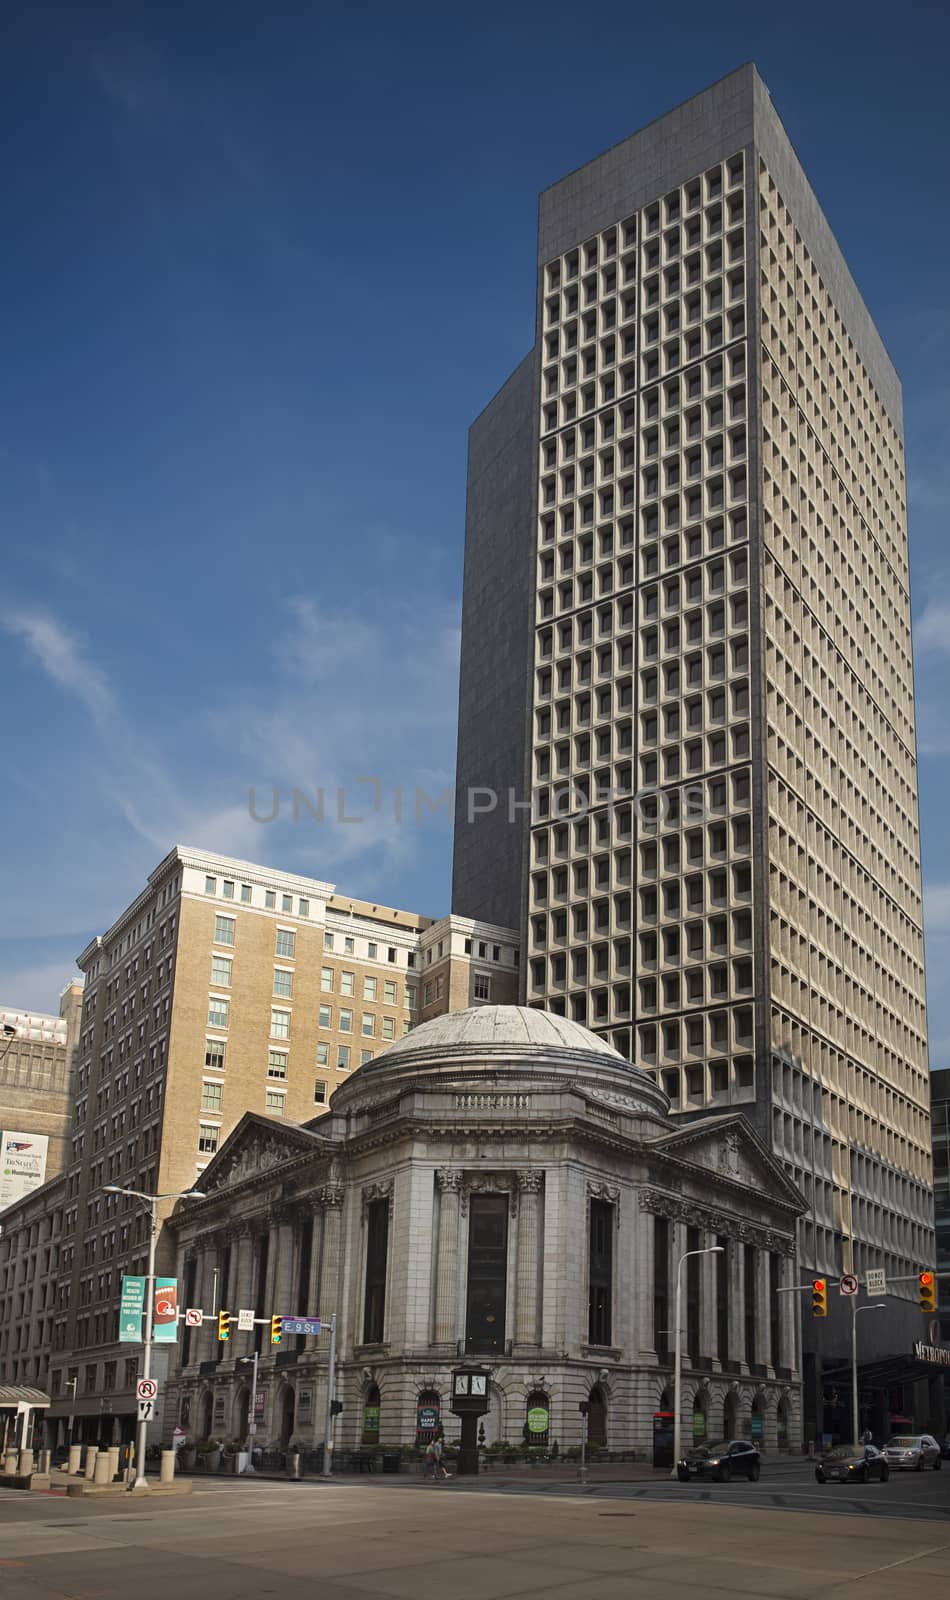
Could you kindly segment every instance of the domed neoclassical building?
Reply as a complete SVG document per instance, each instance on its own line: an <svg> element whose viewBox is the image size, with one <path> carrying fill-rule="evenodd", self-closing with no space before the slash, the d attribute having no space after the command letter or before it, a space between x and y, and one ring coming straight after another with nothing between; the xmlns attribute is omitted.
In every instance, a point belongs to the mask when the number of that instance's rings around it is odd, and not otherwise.
<svg viewBox="0 0 950 1600"><path fill-rule="evenodd" d="M202 1175L206 1200L180 1205L174 1216L181 1304L211 1307L212 1297L234 1317L230 1341L221 1345L211 1324L182 1331L181 1364L169 1382L166 1427L181 1423L198 1436L247 1437L250 1396L248 1354L259 1344L258 1443L323 1442L328 1339L291 1335L273 1350L265 1324L239 1334L236 1314L338 1317L336 1449L409 1444L440 1420L451 1438L458 1427L448 1405L450 1372L462 1356L482 1361L493 1373L484 1438L520 1442L527 1435L567 1448L581 1441L581 1401L587 1401L590 1441L651 1456L655 1416L671 1406L675 1277L684 1254L722 1245L723 1254L691 1255L683 1264L684 1428L709 1435L751 1433L769 1450L800 1442L796 1295L776 1293L796 1282L795 1223L805 1201L741 1115L723 1114L685 1125L671 1122L666 1098L652 1079L579 1024L532 1008L482 1006L426 1022L351 1076L333 1095L329 1113L302 1127L247 1114Z"/></svg>

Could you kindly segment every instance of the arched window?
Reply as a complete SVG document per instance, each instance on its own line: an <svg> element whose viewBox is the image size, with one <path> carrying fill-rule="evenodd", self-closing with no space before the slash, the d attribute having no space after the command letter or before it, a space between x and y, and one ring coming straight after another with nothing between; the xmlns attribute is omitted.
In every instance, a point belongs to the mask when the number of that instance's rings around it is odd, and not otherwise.
<svg viewBox="0 0 950 1600"><path fill-rule="evenodd" d="M441 1430L441 1405L439 1393L431 1388L420 1392L417 1399L416 1436L418 1444L425 1445L438 1436Z"/></svg>
<svg viewBox="0 0 950 1600"><path fill-rule="evenodd" d="M379 1387L373 1383L366 1392L363 1410L363 1420L362 1443L367 1445L379 1443L380 1419L380 1394Z"/></svg>
<svg viewBox="0 0 950 1600"><path fill-rule="evenodd" d="M549 1442L550 1406L549 1397L544 1391L535 1390L528 1395L526 1405L526 1419L524 1429L524 1443L529 1446L547 1446Z"/></svg>

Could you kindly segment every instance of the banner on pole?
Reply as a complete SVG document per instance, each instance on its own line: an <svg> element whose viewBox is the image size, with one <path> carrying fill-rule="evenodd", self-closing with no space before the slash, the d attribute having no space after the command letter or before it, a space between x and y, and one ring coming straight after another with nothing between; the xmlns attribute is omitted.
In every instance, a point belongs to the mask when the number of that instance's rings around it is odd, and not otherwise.
<svg viewBox="0 0 950 1600"><path fill-rule="evenodd" d="M177 1342L178 1330L177 1279L159 1277L155 1282L153 1318L153 1343Z"/></svg>
<svg viewBox="0 0 950 1600"><path fill-rule="evenodd" d="M119 1342L142 1343L142 1321L144 1313L146 1280L144 1276L122 1275L119 1320Z"/></svg>

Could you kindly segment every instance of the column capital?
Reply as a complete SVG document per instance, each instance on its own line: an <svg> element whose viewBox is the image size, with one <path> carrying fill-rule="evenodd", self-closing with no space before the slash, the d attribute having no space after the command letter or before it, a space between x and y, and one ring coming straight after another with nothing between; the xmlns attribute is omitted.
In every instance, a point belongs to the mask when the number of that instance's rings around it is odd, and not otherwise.
<svg viewBox="0 0 950 1600"><path fill-rule="evenodd" d="M342 1208L345 1192L344 1186L336 1184L326 1184L318 1191L317 1198L320 1205L326 1209Z"/></svg>
<svg viewBox="0 0 950 1600"><path fill-rule="evenodd" d="M438 1168L435 1174L437 1188L444 1192L448 1191L459 1192L462 1186L463 1176L460 1170L449 1168Z"/></svg>
<svg viewBox="0 0 950 1600"><path fill-rule="evenodd" d="M517 1172L516 1178L518 1191L523 1194L536 1194L541 1192L545 1175L542 1169L531 1169Z"/></svg>

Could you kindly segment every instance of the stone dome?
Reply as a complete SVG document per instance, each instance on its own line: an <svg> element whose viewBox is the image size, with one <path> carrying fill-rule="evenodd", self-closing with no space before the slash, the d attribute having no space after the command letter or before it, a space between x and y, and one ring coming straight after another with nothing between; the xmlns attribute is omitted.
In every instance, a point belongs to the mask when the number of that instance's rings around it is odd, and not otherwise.
<svg viewBox="0 0 950 1600"><path fill-rule="evenodd" d="M464 1084L475 1085L475 1094L503 1090L518 1094L540 1092L543 1085L572 1086L596 1097L665 1118L670 1105L666 1095L646 1072L629 1062L617 1049L579 1023L543 1010L513 1005L481 1005L439 1016L421 1024L359 1068L334 1090L330 1110L344 1113L371 1105L380 1091L422 1094L454 1093Z"/></svg>
<svg viewBox="0 0 950 1600"><path fill-rule="evenodd" d="M551 1051L573 1050L604 1055L619 1063L624 1059L614 1047L579 1023L543 1010L513 1005L479 1005L457 1012L447 1013L420 1024L375 1059L391 1063L403 1056L426 1050L454 1050L460 1046L480 1051L487 1047L531 1047Z"/></svg>

